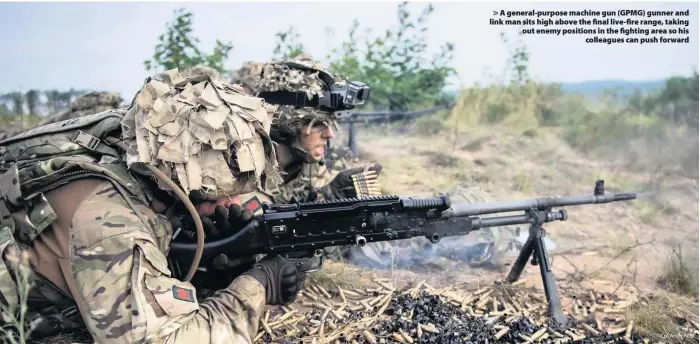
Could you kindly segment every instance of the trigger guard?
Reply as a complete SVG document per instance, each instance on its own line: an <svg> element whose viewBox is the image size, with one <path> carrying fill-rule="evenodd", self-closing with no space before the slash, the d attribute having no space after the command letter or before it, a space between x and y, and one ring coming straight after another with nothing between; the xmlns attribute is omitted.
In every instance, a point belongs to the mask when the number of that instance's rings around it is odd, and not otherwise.
<svg viewBox="0 0 700 344"><path fill-rule="evenodd" d="M289 261L294 263L301 272L309 273L314 272L321 270L323 265L324 257L319 255L319 260L318 264L311 266L312 258L285 258Z"/></svg>

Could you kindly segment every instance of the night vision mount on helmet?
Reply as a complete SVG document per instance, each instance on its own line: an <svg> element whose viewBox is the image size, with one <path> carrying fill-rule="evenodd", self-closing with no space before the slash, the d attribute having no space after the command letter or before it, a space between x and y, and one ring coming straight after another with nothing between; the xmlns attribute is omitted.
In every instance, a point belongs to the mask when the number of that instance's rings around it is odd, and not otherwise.
<svg viewBox="0 0 700 344"><path fill-rule="evenodd" d="M300 108L308 107L330 112L338 119L350 116L350 111L356 107L362 105L369 99L371 88L362 82L338 78L325 71L309 67L298 63L285 61L279 63L290 68L318 73L318 77L323 81L323 92L321 96L315 95L309 98L307 93L298 91L267 91L259 92L257 96L264 99L268 103L280 105L288 105Z"/></svg>

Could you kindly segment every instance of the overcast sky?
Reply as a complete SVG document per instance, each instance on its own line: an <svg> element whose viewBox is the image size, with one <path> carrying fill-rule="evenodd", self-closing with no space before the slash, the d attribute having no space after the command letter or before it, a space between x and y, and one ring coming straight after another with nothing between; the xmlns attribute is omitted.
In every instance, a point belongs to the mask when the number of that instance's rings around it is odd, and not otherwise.
<svg viewBox="0 0 700 344"><path fill-rule="evenodd" d="M315 57L324 57L332 46L337 46L345 38L353 19L357 18L364 27L370 27L379 32L396 25L396 2L313 2L147 3L26 3L0 3L0 40L3 52L0 56L4 77L0 79L0 92L33 89L66 89L71 88L119 91L125 99L130 99L148 74L143 68L143 61L151 57L159 34L165 32L165 23L173 19L173 9L184 6L194 14L194 35L201 39L201 47L209 53L216 39L233 42L234 47L226 64L227 68L235 69L245 60L269 60L273 53L275 32L293 25L298 29L307 51ZM499 31L515 34L516 28L488 26L494 10L532 9L541 10L614 10L626 8L654 10L690 10L690 44L609 45L585 43L583 36L526 36L524 41L531 54L530 70L533 77L546 81L569 82L608 79L645 80L663 78L673 75L689 75L698 65L698 3L579 3L437 2L429 23L428 45L434 50L448 40L456 45L454 64L459 74L455 87L485 81L484 74L503 71L508 53L499 38ZM425 3L413 3L408 6L417 16ZM335 41L328 39L325 30L328 26L335 31Z"/></svg>

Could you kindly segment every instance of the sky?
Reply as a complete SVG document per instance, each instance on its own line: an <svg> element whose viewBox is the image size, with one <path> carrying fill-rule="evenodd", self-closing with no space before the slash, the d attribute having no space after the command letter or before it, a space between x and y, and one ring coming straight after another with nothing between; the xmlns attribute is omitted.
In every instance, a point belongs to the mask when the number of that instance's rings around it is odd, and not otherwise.
<svg viewBox="0 0 700 344"><path fill-rule="evenodd" d="M0 93L32 89L81 89L119 91L125 100L130 100L150 73L145 70L143 61L151 58L159 35L165 32L165 24L174 18L173 11L181 6L193 13L193 35L199 38L202 50L210 53L216 40L231 41L234 47L225 66L234 70L247 60L266 61L270 59L275 45L274 33L292 26L296 28L308 53L317 58L325 57L332 47L340 47L354 18L359 20L362 28L372 28L371 36L397 25L397 2L207 2L176 3L172 2L38 3L34 2L0 3L0 43L4 52L0 55L0 64L6 66L0 79ZM634 9L657 10L690 10L690 25L686 28L691 31L689 44L617 44L585 43L583 35L524 35L522 40L530 53L530 76L538 80L557 82L575 82L614 79L637 80L663 79L673 75L688 75L698 67L698 2L654 3L547 2L533 3L495 2L436 2L428 23L427 45L435 53L444 42L455 44L454 65L458 74L451 82L453 88L480 83L488 83L489 75L503 73L509 52L498 36L502 30L513 39L517 38L518 27L488 25L496 10L603 10ZM410 3L408 8L417 16L427 3ZM329 27L335 33L332 38L327 35Z"/></svg>

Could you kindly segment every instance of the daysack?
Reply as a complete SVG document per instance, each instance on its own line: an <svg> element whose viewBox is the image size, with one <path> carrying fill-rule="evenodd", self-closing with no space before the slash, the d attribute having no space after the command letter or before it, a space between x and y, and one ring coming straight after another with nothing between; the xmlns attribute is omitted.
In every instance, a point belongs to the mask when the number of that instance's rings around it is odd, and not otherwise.
<svg viewBox="0 0 700 344"><path fill-rule="evenodd" d="M145 192L129 172L113 140L121 137L121 121L127 110L118 109L58 122L35 128L16 136L0 141L0 257L7 253L21 251L22 246L27 245L33 240L57 218L43 194L73 180L88 177L102 177L117 183L125 190L142 200L146 199ZM82 319L72 299L68 300L42 277L32 272L33 288L57 305L39 310L30 306L31 311L27 315L39 334L49 335L54 332L82 326ZM19 309L20 300L14 278L14 267L0 259L0 294L5 307L11 311ZM6 324L8 319L2 319Z"/></svg>

